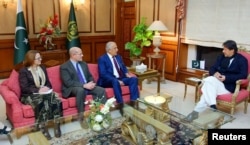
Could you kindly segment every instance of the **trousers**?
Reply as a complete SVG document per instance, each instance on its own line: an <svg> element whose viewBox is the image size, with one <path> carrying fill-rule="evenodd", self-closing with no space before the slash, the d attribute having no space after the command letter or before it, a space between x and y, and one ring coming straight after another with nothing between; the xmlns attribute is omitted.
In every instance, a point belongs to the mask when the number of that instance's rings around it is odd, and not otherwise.
<svg viewBox="0 0 250 145"><path fill-rule="evenodd" d="M223 83L215 77L214 76L210 76L202 80L203 85L201 89L202 93L201 99L200 100L197 104L194 109L194 111L199 112L201 112L205 110L207 106L214 105L216 105L216 101L217 95L220 95L230 93L225 87Z"/></svg>

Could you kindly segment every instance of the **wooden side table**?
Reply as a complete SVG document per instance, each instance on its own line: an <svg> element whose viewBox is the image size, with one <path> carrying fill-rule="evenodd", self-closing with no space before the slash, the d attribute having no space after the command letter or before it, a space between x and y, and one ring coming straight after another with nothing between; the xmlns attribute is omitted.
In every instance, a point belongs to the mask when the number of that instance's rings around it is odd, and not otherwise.
<svg viewBox="0 0 250 145"><path fill-rule="evenodd" d="M149 53L146 55L149 59L149 64L148 68L150 69L154 69L160 71L158 70L162 69L161 74L161 82L164 83L165 83L165 68L166 58L166 54L164 53ZM159 64L157 68L154 63L156 62L153 62L159 59L161 59L161 61L160 66ZM148 79L148 83L150 83L152 79Z"/></svg>
<svg viewBox="0 0 250 145"><path fill-rule="evenodd" d="M142 73L138 72L135 72L137 71L133 68L128 68L129 72L130 72L136 75L138 79L138 84L139 82L140 89L142 89L142 81L145 79L150 79L148 78L156 77L157 79L157 94L161 93L160 92L160 75L157 70L148 69L148 70Z"/></svg>
<svg viewBox="0 0 250 145"><path fill-rule="evenodd" d="M187 91L187 85L190 85L195 86L195 102L199 101L197 100L198 98L198 92L197 94L199 84L201 83L201 79L194 77L189 77L185 79L185 84L184 99L185 99Z"/></svg>

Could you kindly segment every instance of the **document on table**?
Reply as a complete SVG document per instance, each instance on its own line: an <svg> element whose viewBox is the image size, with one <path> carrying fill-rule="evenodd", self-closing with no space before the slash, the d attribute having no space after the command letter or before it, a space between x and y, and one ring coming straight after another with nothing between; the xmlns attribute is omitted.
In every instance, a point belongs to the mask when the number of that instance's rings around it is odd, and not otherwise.
<svg viewBox="0 0 250 145"><path fill-rule="evenodd" d="M54 90L52 89L49 90L45 92L37 93L32 93L35 94L49 94Z"/></svg>

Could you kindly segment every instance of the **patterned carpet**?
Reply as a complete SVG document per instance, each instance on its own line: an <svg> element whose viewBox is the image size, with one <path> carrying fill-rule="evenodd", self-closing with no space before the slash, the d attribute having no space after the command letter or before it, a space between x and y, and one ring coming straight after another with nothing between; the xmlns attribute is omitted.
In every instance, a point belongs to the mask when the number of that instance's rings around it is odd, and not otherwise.
<svg viewBox="0 0 250 145"><path fill-rule="evenodd" d="M112 125L107 131L102 134L101 135L89 129L83 129L71 132L64 134L59 138L52 138L52 140L50 140L50 144L53 145L87 145L88 143L92 145L118 145L116 144L125 145L134 145L129 142L121 135L121 131L120 127L125 118L119 117L121 118L117 118L112 121Z"/></svg>

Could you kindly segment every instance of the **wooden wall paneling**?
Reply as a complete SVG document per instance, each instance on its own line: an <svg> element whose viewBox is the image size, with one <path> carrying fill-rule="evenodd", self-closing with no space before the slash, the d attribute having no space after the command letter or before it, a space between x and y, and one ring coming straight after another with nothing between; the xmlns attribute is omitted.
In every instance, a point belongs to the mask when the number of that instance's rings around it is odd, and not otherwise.
<svg viewBox="0 0 250 145"><path fill-rule="evenodd" d="M68 24L69 13L70 7L70 1L62 0L58 0L59 6L58 5L59 9L59 21L61 30L61 34L66 34L68 29L67 30Z"/></svg>
<svg viewBox="0 0 250 145"><path fill-rule="evenodd" d="M83 60L87 62L92 62L92 58L93 60L92 55L92 54L94 50L92 46L92 43L90 42L82 42L84 43L81 42L82 51L84 56L83 55Z"/></svg>
<svg viewBox="0 0 250 145"><path fill-rule="evenodd" d="M75 14L78 28L78 32L79 34L84 33L91 33L92 26L92 22L91 11L92 11L91 6L91 0L85 0L83 5L79 5L75 6ZM59 5L59 9L60 19L59 19L61 26L62 34L66 34L67 33L67 29L69 16L70 5L70 1L60 0L58 0Z"/></svg>
<svg viewBox="0 0 250 145"><path fill-rule="evenodd" d="M92 31L92 17L91 12L92 10L91 5L91 1L89 0L85 0L84 5L77 8L76 15L78 27L78 32L81 33L91 33Z"/></svg>
<svg viewBox="0 0 250 145"><path fill-rule="evenodd" d="M13 40L9 40L5 41L0 40L0 45L1 43L0 48L0 77L1 79L9 76L9 74L13 68L13 62L14 60L13 55L14 49L13 45L14 41ZM10 49L10 44L12 44L12 49Z"/></svg>
<svg viewBox="0 0 250 145"><path fill-rule="evenodd" d="M146 24L150 25L155 19L155 11L156 5L155 7L156 3L156 0L137 0L137 10L138 8L137 12L137 16L136 19L138 24L140 22L142 17L146 17L147 18L146 20Z"/></svg>
<svg viewBox="0 0 250 145"><path fill-rule="evenodd" d="M10 3L12 4L8 4L7 8L3 8L1 4L0 13L1 22L0 25L0 39L2 39L2 36L5 35L13 35L11 36L12 38L15 33L16 21L17 3ZM27 4L26 0L23 0L22 3L22 7L26 24L26 29L29 30L28 23L27 8ZM6 37L9 38L11 38L10 37Z"/></svg>
<svg viewBox="0 0 250 145"><path fill-rule="evenodd" d="M112 32L113 24L113 11L114 9L113 4L113 0L95 0L95 12L94 21L95 19L94 27L94 31L95 33Z"/></svg>
<svg viewBox="0 0 250 145"><path fill-rule="evenodd" d="M40 32L41 28L40 29L41 24L45 24L50 16L54 16L55 14L55 0L44 0L40 1L36 0L33 0L32 3L32 12L33 20L32 18L33 26L33 31L36 35L37 34ZM44 9L46 6L46 10Z"/></svg>
<svg viewBox="0 0 250 145"><path fill-rule="evenodd" d="M95 49L96 47L95 51L96 49L95 58L94 56L95 60L94 62L98 63L97 62L98 58L102 55L106 53L106 50L105 49L107 41L100 41L95 43Z"/></svg>
<svg viewBox="0 0 250 145"><path fill-rule="evenodd" d="M132 2L123 2L122 6L121 19L121 33L119 33L123 36L121 36L121 40L119 48L118 47L119 51L118 53L123 56L124 63L128 66L132 65L131 64L130 55L128 50L125 50L125 43L130 41L133 40L134 36L133 27L135 26L136 22L136 14L135 3L134 1Z"/></svg>
<svg viewBox="0 0 250 145"><path fill-rule="evenodd" d="M175 41L163 41L163 43L160 48L161 48L161 52L162 52L166 53L166 57L165 74L165 78L171 80L176 81L176 71L177 59L176 61L177 53L177 42Z"/></svg>
<svg viewBox="0 0 250 145"><path fill-rule="evenodd" d="M176 13L176 9L177 1L175 0L159 0L159 11L158 9L159 16L157 20L161 20L165 25L168 29L168 31L163 33L164 34L167 36L174 36L175 38L177 31L176 33L177 29L177 24Z"/></svg>

